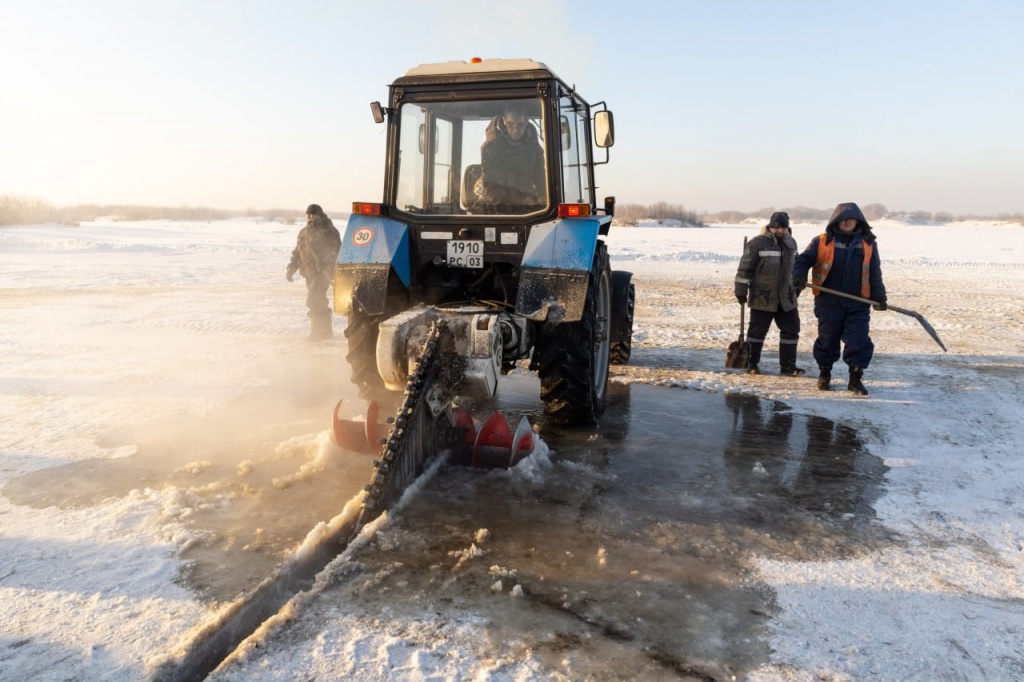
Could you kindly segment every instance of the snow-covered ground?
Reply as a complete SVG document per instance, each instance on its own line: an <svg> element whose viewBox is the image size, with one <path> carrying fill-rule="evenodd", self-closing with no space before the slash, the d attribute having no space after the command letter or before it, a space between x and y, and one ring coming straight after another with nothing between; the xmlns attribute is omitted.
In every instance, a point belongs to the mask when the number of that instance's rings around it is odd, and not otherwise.
<svg viewBox="0 0 1024 682"><path fill-rule="evenodd" d="M209 530L257 496L287 494L337 454L324 434L329 406L348 391L341 340L314 346L305 343L304 288L282 276L298 227L257 221L115 223L99 221L77 227L33 225L0 230L0 679L140 679L168 659L205 623L216 622L236 591L250 588L270 568L253 558L251 575L219 576L210 551L251 552L281 558L294 548L274 545L277 519L262 519L251 535ZM872 314L876 356L865 377L869 398L814 391L813 378L751 377L722 368L726 348L739 332L732 282L744 235L756 235L759 225L612 230L612 268L633 270L638 291L634 344L640 363L615 370L612 380L759 396L785 402L798 414L871 424L866 446L889 467L876 520L903 540L852 558L815 561L760 559L757 578L772 588L779 609L769 621L770 660L748 674L751 679L1024 679L1024 440L1019 427L1024 409L1024 231L1019 225L969 224L913 226L881 220L876 227L890 303L925 314L950 351L944 354L914 319L890 312ZM450 617L397 610L383 617L322 607L315 589L294 601L284 621L314 614L321 634L308 639L289 637L280 623L267 625L218 675L224 679L576 679L572 665L552 668L514 640L500 654L481 647L479 616ZM802 300L801 364L810 369L814 322L809 298ZM118 468L147 454L174 474L170 479ZM793 233L803 248L821 225L796 225ZM762 365L774 369L773 328ZM510 620L517 607L507 588L493 599L507 599ZM225 546L199 551L213 534ZM312 529L318 519L294 519Z"/></svg>

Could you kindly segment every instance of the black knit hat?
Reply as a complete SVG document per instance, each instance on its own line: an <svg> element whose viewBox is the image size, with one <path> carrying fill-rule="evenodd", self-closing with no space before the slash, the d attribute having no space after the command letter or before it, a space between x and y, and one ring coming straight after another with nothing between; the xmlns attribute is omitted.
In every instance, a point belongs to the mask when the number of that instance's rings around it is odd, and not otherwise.
<svg viewBox="0 0 1024 682"><path fill-rule="evenodd" d="M784 212L776 212L772 214L767 227L779 227L790 228L790 223L788 213Z"/></svg>
<svg viewBox="0 0 1024 682"><path fill-rule="evenodd" d="M311 215L318 216L323 215L322 208L317 204L312 204L307 207L306 212L307 215Z"/></svg>

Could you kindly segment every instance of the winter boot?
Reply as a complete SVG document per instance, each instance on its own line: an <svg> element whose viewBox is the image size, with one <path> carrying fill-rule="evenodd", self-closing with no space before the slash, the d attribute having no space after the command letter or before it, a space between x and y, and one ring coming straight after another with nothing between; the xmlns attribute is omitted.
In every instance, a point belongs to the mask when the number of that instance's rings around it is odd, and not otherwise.
<svg viewBox="0 0 1024 682"><path fill-rule="evenodd" d="M779 347L780 374L788 376L797 377L805 374L805 370L796 365L797 351L796 341L785 340L780 342Z"/></svg>
<svg viewBox="0 0 1024 682"><path fill-rule="evenodd" d="M826 391L830 390L831 372L831 368L819 367L820 371L816 386L818 390Z"/></svg>
<svg viewBox="0 0 1024 682"><path fill-rule="evenodd" d="M862 382L863 372L862 368L851 367L848 387L848 391L859 397L867 396L868 393Z"/></svg>
<svg viewBox="0 0 1024 682"><path fill-rule="evenodd" d="M310 319L310 333L305 339L310 342L317 342L327 340L333 337L332 321L331 317L314 317Z"/></svg>
<svg viewBox="0 0 1024 682"><path fill-rule="evenodd" d="M761 373L758 364L752 364L747 367L746 374L755 375L760 375Z"/></svg>

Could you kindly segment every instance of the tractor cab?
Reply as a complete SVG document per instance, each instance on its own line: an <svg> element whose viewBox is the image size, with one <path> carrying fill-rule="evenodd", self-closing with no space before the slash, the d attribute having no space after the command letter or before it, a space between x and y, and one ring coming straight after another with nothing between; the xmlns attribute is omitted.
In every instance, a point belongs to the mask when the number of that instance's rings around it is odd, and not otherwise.
<svg viewBox="0 0 1024 682"><path fill-rule="evenodd" d="M593 161L591 140L604 149L613 143L612 115L602 104L592 120L591 106L543 64L528 59L504 59L424 65L409 70L391 85L389 106L372 105L376 118L388 121L388 151L384 203L390 216L407 221L439 223L507 219L514 222L541 222L557 215L559 205L572 204L590 214L597 212L593 166L608 160Z"/></svg>

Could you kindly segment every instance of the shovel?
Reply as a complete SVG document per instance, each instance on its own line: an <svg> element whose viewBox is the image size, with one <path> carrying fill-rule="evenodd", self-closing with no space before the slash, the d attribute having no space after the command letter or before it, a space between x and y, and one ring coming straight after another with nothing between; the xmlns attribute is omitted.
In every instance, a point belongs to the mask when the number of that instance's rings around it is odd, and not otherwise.
<svg viewBox="0 0 1024 682"><path fill-rule="evenodd" d="M891 305L887 305L886 310L913 317L920 323L925 330L944 352L947 350L932 326L920 313ZM872 305L876 305L878 302L873 300L845 293L810 283L806 285L819 291Z"/></svg>
<svg viewBox="0 0 1024 682"><path fill-rule="evenodd" d="M744 329L745 327L745 305L740 303L741 311L739 337L737 341L730 344L725 362L725 368L745 369L748 367L751 351L750 344L745 341ZM747 239L745 236L743 242L744 252L747 244Z"/></svg>
<svg viewBox="0 0 1024 682"><path fill-rule="evenodd" d="M749 343L745 341L744 329L745 323L745 305L740 303L741 309L739 337L737 341L731 343L728 349L725 364L725 368L744 369L748 367L751 351Z"/></svg>

